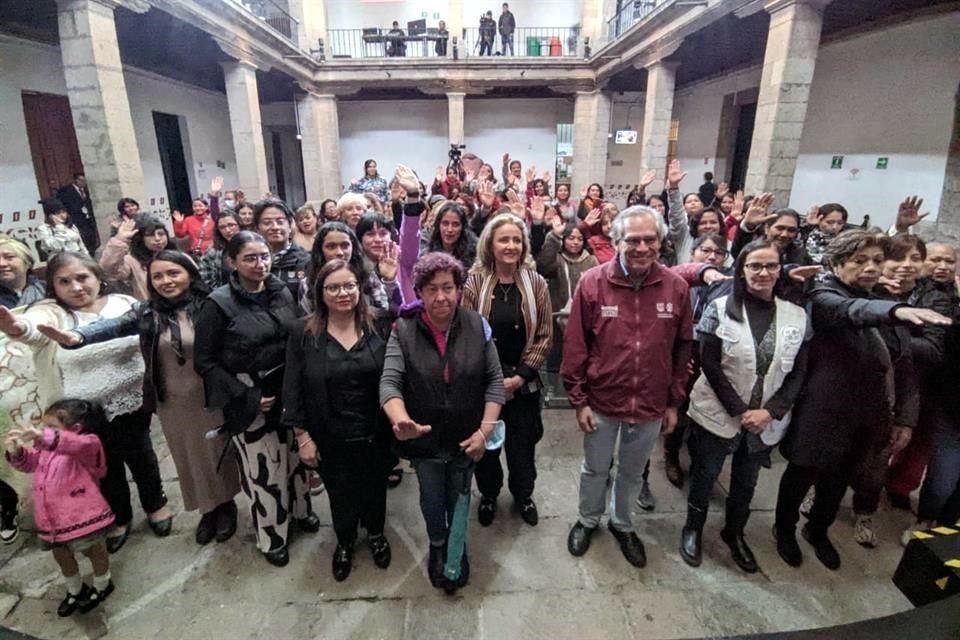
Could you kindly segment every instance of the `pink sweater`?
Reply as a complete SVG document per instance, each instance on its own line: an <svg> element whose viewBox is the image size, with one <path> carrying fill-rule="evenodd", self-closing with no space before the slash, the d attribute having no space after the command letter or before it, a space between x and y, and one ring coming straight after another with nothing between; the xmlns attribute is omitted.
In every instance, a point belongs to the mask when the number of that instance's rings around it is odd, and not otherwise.
<svg viewBox="0 0 960 640"><path fill-rule="evenodd" d="M6 453L11 466L23 472L34 474L33 491L34 516L40 539L49 542L64 542L84 537L101 530L114 522L114 516L99 490L98 481L106 475L106 460L99 438L92 434L79 434L67 431L44 428L42 437L36 441L35 448L22 448L15 454Z"/></svg>

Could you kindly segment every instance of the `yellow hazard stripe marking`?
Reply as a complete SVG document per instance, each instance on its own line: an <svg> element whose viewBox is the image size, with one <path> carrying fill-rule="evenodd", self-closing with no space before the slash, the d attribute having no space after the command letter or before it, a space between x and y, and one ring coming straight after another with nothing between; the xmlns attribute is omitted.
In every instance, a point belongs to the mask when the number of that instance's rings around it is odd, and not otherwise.
<svg viewBox="0 0 960 640"><path fill-rule="evenodd" d="M922 540L925 539L930 539L935 537L931 535L922 531L914 531L913 534L913 538Z"/></svg>
<svg viewBox="0 0 960 640"><path fill-rule="evenodd" d="M945 590L948 582L949 577L945 577L935 581L935 583L941 590Z"/></svg>
<svg viewBox="0 0 960 640"><path fill-rule="evenodd" d="M946 567L956 568L960 568L960 558L955 558L944 563Z"/></svg>
<svg viewBox="0 0 960 640"><path fill-rule="evenodd" d="M956 529L940 526L930 530L941 535L950 535L958 533Z"/></svg>

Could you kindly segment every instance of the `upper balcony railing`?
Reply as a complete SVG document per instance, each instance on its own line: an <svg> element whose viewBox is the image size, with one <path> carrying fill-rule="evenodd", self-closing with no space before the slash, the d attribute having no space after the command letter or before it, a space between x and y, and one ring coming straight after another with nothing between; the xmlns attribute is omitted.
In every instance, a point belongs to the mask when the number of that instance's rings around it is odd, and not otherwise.
<svg viewBox="0 0 960 640"><path fill-rule="evenodd" d="M659 5L667 0L633 0L623 5L619 12L607 21L607 30L606 34L608 43L613 41L625 32L635 23L648 15Z"/></svg>
<svg viewBox="0 0 960 640"><path fill-rule="evenodd" d="M295 44L297 43L297 36L298 21L294 18L279 4L273 0L230 0L233 4L241 6Z"/></svg>
<svg viewBox="0 0 960 640"><path fill-rule="evenodd" d="M406 32L392 33L383 29L328 29L327 56L332 58L445 57L453 54L453 41L452 34L441 35L436 29L428 29L426 33L406 36ZM577 55L579 40L579 28L517 28L511 41L505 42L498 32L488 37L489 46L485 45L478 28L466 28L457 42L457 58L487 56L530 57L567 57Z"/></svg>

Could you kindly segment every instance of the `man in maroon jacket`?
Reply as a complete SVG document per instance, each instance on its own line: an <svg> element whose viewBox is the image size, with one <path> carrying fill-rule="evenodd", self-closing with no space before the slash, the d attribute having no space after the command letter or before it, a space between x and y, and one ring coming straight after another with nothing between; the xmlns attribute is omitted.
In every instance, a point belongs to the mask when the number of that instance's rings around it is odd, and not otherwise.
<svg viewBox="0 0 960 640"><path fill-rule="evenodd" d="M678 409L685 392L687 369L693 343L692 314L687 282L658 263L659 252L667 231L664 221L654 210L639 205L624 210L614 221L611 236L617 248L617 258L582 275L574 297L565 337L561 373L580 428L585 434L579 501L579 518L568 536L568 549L573 556L583 556L606 508L609 475L618 437L620 441L617 477L610 487L611 516L607 525L629 563L640 568L646 565L645 551L632 526L631 508L640 491L643 470L661 430L668 433L676 426Z"/></svg>

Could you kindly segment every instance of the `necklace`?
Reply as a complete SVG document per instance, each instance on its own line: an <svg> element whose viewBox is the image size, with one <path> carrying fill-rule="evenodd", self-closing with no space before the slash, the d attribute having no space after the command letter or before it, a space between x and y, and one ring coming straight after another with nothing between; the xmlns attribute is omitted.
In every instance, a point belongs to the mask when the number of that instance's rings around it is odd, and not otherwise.
<svg viewBox="0 0 960 640"><path fill-rule="evenodd" d="M503 302L508 302L508 296L512 287L514 283L509 283L505 285L498 282L496 288L502 295Z"/></svg>

